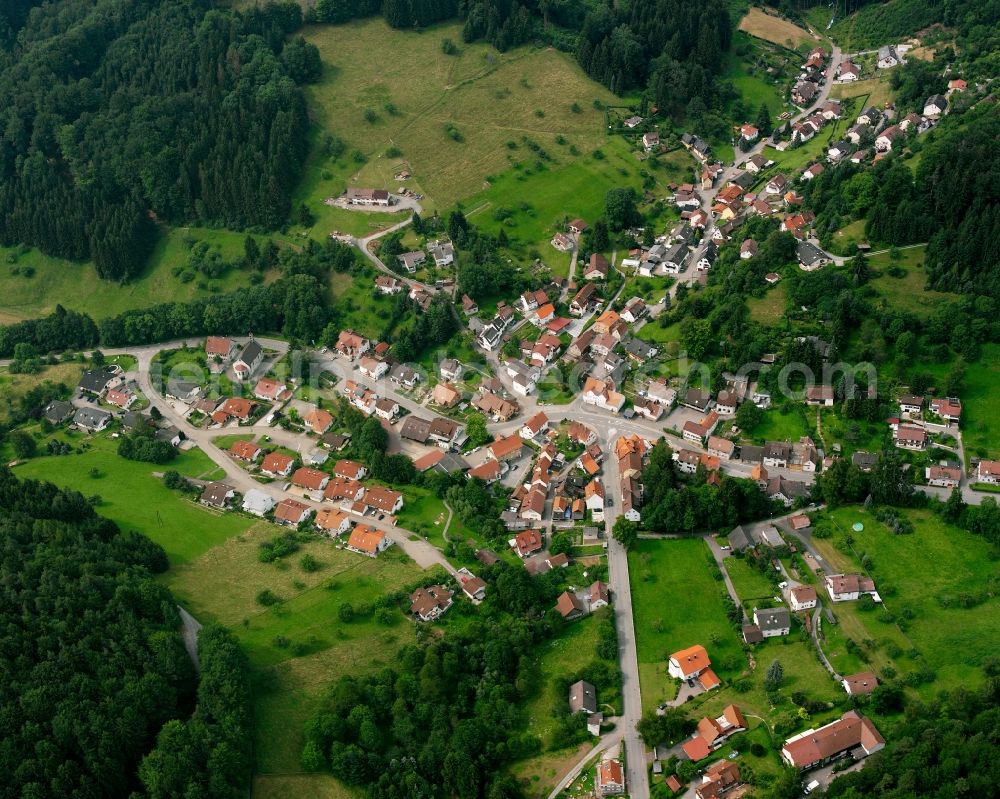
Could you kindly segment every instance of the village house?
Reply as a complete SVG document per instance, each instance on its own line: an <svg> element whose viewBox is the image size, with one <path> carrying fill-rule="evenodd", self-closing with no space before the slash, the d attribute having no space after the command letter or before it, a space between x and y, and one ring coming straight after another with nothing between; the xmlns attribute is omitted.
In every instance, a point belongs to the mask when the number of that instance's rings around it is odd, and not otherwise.
<svg viewBox="0 0 1000 799"><path fill-rule="evenodd" d="M835 574L825 576L825 589L833 602L854 601L859 599L861 595L867 594L877 596L874 582L868 577L857 574Z"/></svg>
<svg viewBox="0 0 1000 799"><path fill-rule="evenodd" d="M596 285L593 283L587 283L579 289L579 290L573 298L569 306L570 313L575 316L581 316L590 311L597 299L596 294Z"/></svg>
<svg viewBox="0 0 1000 799"><path fill-rule="evenodd" d="M701 781L695 785L695 793L696 799L721 799L731 792L736 795L735 789L742 784L741 772L737 763L725 759L714 762L701 774Z"/></svg>
<svg viewBox="0 0 1000 799"><path fill-rule="evenodd" d="M932 399L929 406L931 411L943 419L949 422L959 422L961 415L961 401L957 398L951 396L946 398L938 398Z"/></svg>
<svg viewBox="0 0 1000 799"><path fill-rule="evenodd" d="M369 512L383 514L395 514L402 509L404 502L402 494L396 491L379 486L374 486L367 488L361 501Z"/></svg>
<svg viewBox="0 0 1000 799"><path fill-rule="evenodd" d="M551 246L556 249L563 252L568 252L574 248L574 243L572 239L564 233L560 232L556 232L550 242Z"/></svg>
<svg viewBox="0 0 1000 799"><path fill-rule="evenodd" d="M753 614L754 625L760 629L763 638L777 637L789 634L791 625L789 610L783 607L762 609L754 607Z"/></svg>
<svg viewBox="0 0 1000 799"><path fill-rule="evenodd" d="M262 473L274 478L281 477L287 477L292 473L295 462L295 458L276 451L267 454L262 461L261 468Z"/></svg>
<svg viewBox="0 0 1000 799"><path fill-rule="evenodd" d="M392 423L401 411L400 405L393 399L383 397L376 400L373 407L375 415L379 418Z"/></svg>
<svg viewBox="0 0 1000 799"><path fill-rule="evenodd" d="M462 399L462 394L457 388L449 383L438 383L434 388L431 394L431 402L439 406L446 408L451 408L457 405Z"/></svg>
<svg viewBox="0 0 1000 799"><path fill-rule="evenodd" d="M900 413L905 415L914 416L918 416L923 412L924 397L917 395L903 395L899 401Z"/></svg>
<svg viewBox="0 0 1000 799"><path fill-rule="evenodd" d="M359 481L343 477L336 477L328 483L324 492L324 499L334 502L346 502L350 504L360 501L364 494L365 489Z"/></svg>
<svg viewBox="0 0 1000 799"><path fill-rule="evenodd" d="M948 100L942 95L938 94L930 97L926 102L923 109L923 115L929 119L934 120L938 119L946 113L948 106Z"/></svg>
<svg viewBox="0 0 1000 799"><path fill-rule="evenodd" d="M301 501L289 498L286 498L279 502L275 508L274 513L274 520L276 524L286 526L295 527L307 520L312 513L312 508Z"/></svg>
<svg viewBox="0 0 1000 799"><path fill-rule="evenodd" d="M849 60L844 60L838 65L837 72L837 79L842 82L853 82L859 80L861 76L861 71L854 63Z"/></svg>
<svg viewBox="0 0 1000 799"><path fill-rule="evenodd" d="M393 542L385 533L369 525L356 525L348 538L346 548L354 552L374 558L379 554L389 548Z"/></svg>
<svg viewBox="0 0 1000 799"><path fill-rule="evenodd" d="M370 349L370 340L351 330L347 329L339 333L335 348L339 353L353 360L353 359L362 355Z"/></svg>
<svg viewBox="0 0 1000 799"><path fill-rule="evenodd" d="M291 394L284 382L271 378L264 377L258 380L254 388L254 395L257 399L268 402L274 402L290 398Z"/></svg>
<svg viewBox="0 0 1000 799"><path fill-rule="evenodd" d="M731 440L716 436L708 436L707 449L709 455L725 460L729 460L733 457L735 450L735 445Z"/></svg>
<svg viewBox="0 0 1000 799"><path fill-rule="evenodd" d="M232 339L222 336L207 336L205 348L206 356L209 367L212 371L218 371L234 358L237 350L237 343Z"/></svg>
<svg viewBox="0 0 1000 799"><path fill-rule="evenodd" d="M846 676L842 679L841 684L848 696L866 696L871 694L879 684L876 676L870 672L862 672L855 674Z"/></svg>
<svg viewBox="0 0 1000 799"><path fill-rule="evenodd" d="M962 473L961 469L958 465L935 464L925 468L925 475L928 485L950 488L955 488L960 484Z"/></svg>
<svg viewBox="0 0 1000 799"><path fill-rule="evenodd" d="M705 690L709 690L719 685L720 681L712 669L708 653L702 645L695 645L671 654L668 661L668 673L673 678L686 681L691 680L698 680Z"/></svg>
<svg viewBox="0 0 1000 799"><path fill-rule="evenodd" d="M624 770L620 761L616 759L603 760L598 764L595 779L595 790L599 796L608 796L625 794L625 781Z"/></svg>
<svg viewBox="0 0 1000 799"><path fill-rule="evenodd" d="M347 203L351 205L362 206L379 206L386 207L390 205L391 199L388 191L383 189L361 188L349 187L345 192L344 196Z"/></svg>
<svg viewBox="0 0 1000 799"><path fill-rule="evenodd" d="M888 152L892 150L894 142L902 138L906 135L899 125L893 125L882 130L875 140L875 147L877 152Z"/></svg>
<svg viewBox="0 0 1000 799"><path fill-rule="evenodd" d="M719 416L715 411L711 411L697 422L688 420L682 427L682 437L687 440L700 446L712 433L718 424L719 420Z"/></svg>
<svg viewBox="0 0 1000 799"><path fill-rule="evenodd" d="M138 397L129 390L109 389L106 393L104 398L106 402L123 410L127 410L137 401Z"/></svg>
<svg viewBox="0 0 1000 799"><path fill-rule="evenodd" d="M250 379L260 366L264 359L264 353L262 348L255 340L251 340L245 345L238 358L233 365L233 371L238 380L246 380Z"/></svg>
<svg viewBox="0 0 1000 799"><path fill-rule="evenodd" d="M571 621L581 618L587 614L587 609L585 605L577 595L570 591L565 591L558 597L554 608L562 617L566 621Z"/></svg>
<svg viewBox="0 0 1000 799"><path fill-rule="evenodd" d="M655 149L658 148L660 143L659 134L655 132L648 132L643 135L642 140L643 147L646 152L650 152Z"/></svg>
<svg viewBox="0 0 1000 799"><path fill-rule="evenodd" d="M537 552L541 551L543 547L543 542L542 537L539 531L534 529L528 529L517 533L511 541L511 547L520 558L524 559Z"/></svg>
<svg viewBox="0 0 1000 799"><path fill-rule="evenodd" d="M677 399L677 391L668 386L664 378L651 379L646 388L646 396L661 405L666 409L672 408Z"/></svg>
<svg viewBox="0 0 1000 799"><path fill-rule="evenodd" d="M993 485L1000 484L1000 461L982 459L978 462L976 472L976 478L977 482L989 484Z"/></svg>
<svg viewBox="0 0 1000 799"><path fill-rule="evenodd" d="M241 509L253 515L263 518L275 505L275 500L269 495L264 492L257 489L250 489L244 495Z"/></svg>
<svg viewBox="0 0 1000 799"><path fill-rule="evenodd" d="M444 586L438 584L419 588L410 595L411 606L409 611L421 621L428 622L438 618L446 612L453 604L454 592Z"/></svg>
<svg viewBox="0 0 1000 799"><path fill-rule="evenodd" d="M798 585L788 589L788 599L790 608L794 612L798 612L812 609L816 607L817 603L817 596L816 589L811 586Z"/></svg>
<svg viewBox="0 0 1000 799"><path fill-rule="evenodd" d="M427 246L427 251L433 259L437 267L442 267L450 265L454 262L454 247L450 241L436 241Z"/></svg>
<svg viewBox="0 0 1000 799"><path fill-rule="evenodd" d="M393 295L399 293L403 290L403 285L398 279L385 275L380 275L375 278L375 285L376 289L380 294L387 295Z"/></svg>
<svg viewBox="0 0 1000 799"><path fill-rule="evenodd" d="M801 269L805 271L813 271L830 262L829 257L821 250L810 242L806 241L800 241L796 246L796 256Z"/></svg>
<svg viewBox="0 0 1000 799"><path fill-rule="evenodd" d="M596 690L592 684L583 680L579 680L571 685L569 689L569 710L571 714L582 713L589 715L597 712L598 708Z"/></svg>
<svg viewBox="0 0 1000 799"><path fill-rule="evenodd" d="M857 748L866 757L884 748L885 741L872 722L855 711L851 710L843 714L841 718L818 729L810 729L796 735L786 741L781 750L782 759L791 767L803 770L811 769L824 764L844 755Z"/></svg>
<svg viewBox="0 0 1000 799"><path fill-rule="evenodd" d="M877 65L879 69L885 69L894 67L901 63L901 59L894 45L886 45L879 48L877 55Z"/></svg>
<svg viewBox="0 0 1000 799"><path fill-rule="evenodd" d="M263 451L260 446L251 441L240 440L233 443L229 450L230 455L235 459L248 463L255 463L261 456Z"/></svg>
<svg viewBox="0 0 1000 799"><path fill-rule="evenodd" d="M200 496L199 501L201 504L218 509L225 509L229 503L235 496L235 490L227 484L218 481L209 483L205 486Z"/></svg>
<svg viewBox="0 0 1000 799"><path fill-rule="evenodd" d="M492 392L483 390L478 397L473 400L473 406L496 422L506 422L518 413L518 405L514 402L506 400Z"/></svg>
<svg viewBox="0 0 1000 799"><path fill-rule="evenodd" d="M831 385L813 385L808 387L805 394L806 404L812 406L817 406L832 407L834 404L834 387Z"/></svg>
<svg viewBox="0 0 1000 799"><path fill-rule="evenodd" d="M548 430L549 420L547 416L543 411L539 411L526 421L519 432L519 436L526 441L530 441L536 439L539 435Z"/></svg>
<svg viewBox="0 0 1000 799"><path fill-rule="evenodd" d="M311 491L320 491L324 489L330 480L330 474L310 467L301 467L293 473L291 480L292 484L298 487Z"/></svg>
<svg viewBox="0 0 1000 799"><path fill-rule="evenodd" d="M911 450L922 451L926 449L928 445L928 437L926 431L922 428L907 425L899 424L894 431L893 435L894 445L898 448Z"/></svg>
<svg viewBox="0 0 1000 799"><path fill-rule="evenodd" d="M333 416L325 410L315 407L307 411L302 418L304 423L309 430L318 435L324 434L333 424Z"/></svg>
<svg viewBox="0 0 1000 799"><path fill-rule="evenodd" d="M758 243L752 239L747 239L742 242L740 249L740 258L743 260L747 260L753 257L757 252L759 248Z"/></svg>
<svg viewBox="0 0 1000 799"><path fill-rule="evenodd" d="M315 526L318 531L335 538L348 532L351 528L351 521L349 516L344 512L335 508L323 508L318 511L314 521Z"/></svg>
<svg viewBox="0 0 1000 799"><path fill-rule="evenodd" d="M397 260L408 273L415 273L419 267L426 261L426 254L422 251L413 251L402 253L397 256Z"/></svg>
<svg viewBox="0 0 1000 799"><path fill-rule="evenodd" d="M517 435L509 435L497 439L488 446L487 451L491 457L498 461L513 461L519 459L523 453L523 444L521 438Z"/></svg>

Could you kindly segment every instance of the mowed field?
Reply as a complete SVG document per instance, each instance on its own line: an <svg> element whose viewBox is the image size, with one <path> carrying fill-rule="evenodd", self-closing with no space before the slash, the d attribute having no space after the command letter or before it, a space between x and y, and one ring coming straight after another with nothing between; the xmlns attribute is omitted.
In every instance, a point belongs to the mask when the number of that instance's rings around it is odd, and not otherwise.
<svg viewBox="0 0 1000 799"><path fill-rule="evenodd" d="M807 31L788 21L767 13L756 7L752 7L739 23L738 29L756 37L793 49L804 43L813 41L813 37Z"/></svg>
<svg viewBox="0 0 1000 799"><path fill-rule="evenodd" d="M425 195L424 209L444 211L455 202L484 188L484 177L506 170L517 156L509 152L505 142L529 137L553 155L559 148L554 139L559 134L586 153L604 141L604 114L594 107L594 100L615 103L614 95L585 76L570 56L550 49L519 48L503 54L483 43L463 44L460 24L441 25L420 32L391 30L381 18L335 26L315 26L304 31L307 39L318 46L325 66L322 81L308 89L311 107L320 128L340 137L351 151L358 150L368 158L362 166L343 158L322 177L322 169L308 181L302 196L312 206L343 191L349 185L398 188L393 176L403 168L414 175L405 185ZM448 56L441 51L445 37L458 45L457 54ZM462 140L456 141L445 129L452 125ZM402 153L391 157L384 151L394 147ZM573 102L579 104L579 113L572 111ZM325 210L316 209L323 221Z"/></svg>
<svg viewBox="0 0 1000 799"><path fill-rule="evenodd" d="M700 538L673 540L642 540L628 553L634 613L634 619L643 707L647 710L676 695L676 682L667 674L667 661L671 653L699 643L706 648L715 670L724 683L741 673L747 666L737 633L728 621L722 596L725 591L723 583L713 578L708 547Z"/></svg>
<svg viewBox="0 0 1000 799"><path fill-rule="evenodd" d="M995 595L974 608L944 607L943 599L986 589L988 579L1000 575L1000 564L993 558L989 544L982 539L946 524L928 510L911 510L903 512L916 528L913 534L896 536L860 506L824 513L837 531L832 538L814 541L835 568L857 571L860 555L865 554L872 560L871 572L877 587L883 589L886 609L897 615L912 612L914 618L902 629L879 619L879 610L866 613L856 610L856 603L840 603L832 607L842 624L838 635L850 635L860 643L861 639L850 631L858 624L878 645L870 665L880 666L892 660L901 675L913 670L914 664L908 656L893 657L887 644L894 641L906 652L913 647L936 672L936 681L919 689L931 697L940 689L976 685L982 678L981 665L1000 645L1000 601ZM854 553L845 553L835 544L856 520L864 523L864 532L854 534ZM835 667L854 666L850 654L833 651Z"/></svg>
<svg viewBox="0 0 1000 799"><path fill-rule="evenodd" d="M378 623L361 609L418 578L423 572L398 549L391 549L375 560L336 548L332 542L318 537L303 544L298 551L275 563L261 563L257 557L260 543L283 532L272 525L259 525L214 547L200 557L171 570L166 577L170 588L196 618L204 622L216 621L232 629L240 638L255 670L256 757L258 773L288 775L300 771L299 761L305 724L321 691L344 673L356 674L391 665L399 648L415 639L414 624L395 611L390 624ZM281 599L278 604L261 606L255 599L265 588ZM342 622L338 615L341 605L350 604L357 613L351 622ZM308 553L320 564L315 571L303 570L300 559ZM299 792L294 795L326 795Z"/></svg>

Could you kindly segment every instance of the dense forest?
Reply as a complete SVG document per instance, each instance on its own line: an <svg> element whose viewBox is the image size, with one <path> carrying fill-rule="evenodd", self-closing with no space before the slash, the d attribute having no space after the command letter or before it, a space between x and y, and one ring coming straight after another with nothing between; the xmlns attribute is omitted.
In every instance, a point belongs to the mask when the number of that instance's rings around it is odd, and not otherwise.
<svg viewBox="0 0 1000 799"><path fill-rule="evenodd" d="M136 766L152 745L161 726L191 705L196 676L178 633L180 622L171 594L153 578L168 567L164 550L138 534L121 532L113 523L98 516L80 494L33 481L19 481L4 467L0 471L0 705L3 733L0 737L0 766L4 772L2 795L24 797L125 796L135 789Z"/></svg>
<svg viewBox="0 0 1000 799"><path fill-rule="evenodd" d="M143 760L138 771L148 799L176 799L180 797L210 797L214 799L236 799L246 796L252 768L252 739L251 676L248 662L235 636L221 627L209 626L199 631L198 642L200 679L195 710L188 720L170 720L159 733L155 748Z"/></svg>
<svg viewBox="0 0 1000 799"><path fill-rule="evenodd" d="M286 38L302 24L298 5L290 2L242 12L216 8L207 0L136 0L59 0L41 5L25 17L26 3L6 4L0 20L0 45L5 22L7 47L0 50L0 240L5 244L28 243L54 256L94 260L102 277L125 281L142 266L156 238L156 221L218 224L233 228L277 227L289 216L289 195L299 178L306 153L306 108L298 83L316 78L319 70L318 52L300 39ZM10 31L23 24L15 39Z"/></svg>

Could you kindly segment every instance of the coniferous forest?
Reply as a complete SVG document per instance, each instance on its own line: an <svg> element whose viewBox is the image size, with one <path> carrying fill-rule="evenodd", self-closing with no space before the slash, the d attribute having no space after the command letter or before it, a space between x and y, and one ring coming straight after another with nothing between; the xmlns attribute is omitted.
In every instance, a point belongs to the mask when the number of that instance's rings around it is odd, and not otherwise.
<svg viewBox="0 0 1000 799"><path fill-rule="evenodd" d="M302 24L298 5L288 3L240 12L215 7L207 0L61 0L31 8L22 0L0 10L0 242L34 244L48 254L75 259L93 259L101 276L124 281L142 266L156 238L157 222L218 224L237 229L253 226L272 228L286 221L290 194L299 177L306 152L306 108L298 84L318 75L319 61L315 48L286 36Z"/></svg>

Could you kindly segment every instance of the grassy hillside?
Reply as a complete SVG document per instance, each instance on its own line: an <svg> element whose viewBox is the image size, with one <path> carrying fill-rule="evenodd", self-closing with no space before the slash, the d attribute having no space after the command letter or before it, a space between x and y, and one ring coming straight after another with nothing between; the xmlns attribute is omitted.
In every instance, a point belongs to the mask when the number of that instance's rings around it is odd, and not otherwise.
<svg viewBox="0 0 1000 799"><path fill-rule="evenodd" d="M585 154L604 142L604 113L594 107L594 101L617 102L612 94L586 77L570 56L551 49L520 48L503 54L483 43L463 44L458 24L443 25L421 32L392 30L381 19L360 21L340 26L316 26L306 30L306 38L319 47L325 67L323 79L308 92L318 126L343 139L348 153L333 164L314 164L301 195L326 223L339 224L346 212L334 212L319 206L324 198L340 193L348 185L397 187L393 176L402 168L414 175L405 185L426 195L425 207L442 209L484 188L484 177L507 169L519 156L505 145L528 136L565 164L575 159L555 143L560 135ZM442 41L447 38L459 47L453 56L442 53ZM350 155L358 149L368 160L361 165ZM446 131L450 124L458 132L459 142ZM389 148L397 148L401 155L386 155Z"/></svg>
<svg viewBox="0 0 1000 799"><path fill-rule="evenodd" d="M185 301L216 292L230 291L248 285L248 276L236 268L217 279L209 279L199 274L187 283L174 271L187 263L190 242L207 241L226 260L235 259L243 253L244 233L200 228L180 228L171 231L159 241L146 267L137 278L124 285L100 279L93 265L47 256L34 249L18 248L0 248L0 316L0 325L50 313L58 303L69 309L85 312L97 319L166 301Z"/></svg>

